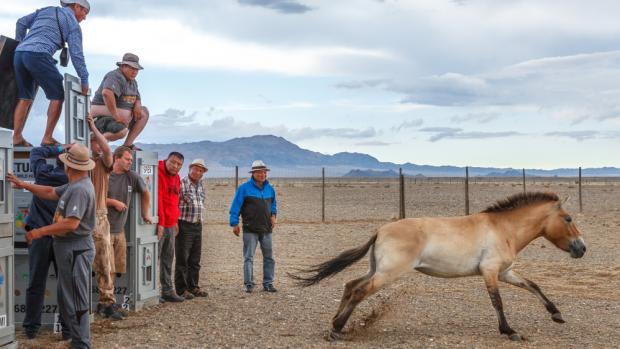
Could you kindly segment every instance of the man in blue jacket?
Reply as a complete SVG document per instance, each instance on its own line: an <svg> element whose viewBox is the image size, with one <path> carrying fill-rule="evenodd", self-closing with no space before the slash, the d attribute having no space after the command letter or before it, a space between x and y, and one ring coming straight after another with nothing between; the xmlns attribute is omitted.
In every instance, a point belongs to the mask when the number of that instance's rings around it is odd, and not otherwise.
<svg viewBox="0 0 620 349"><path fill-rule="evenodd" d="M278 292L273 285L275 270L275 262L273 258L272 241L272 232L275 227L277 210L275 191L267 180L267 167L262 160L255 160L252 165L250 180L240 186L237 191L230 209L230 225L233 229L233 233L238 236L241 231L239 224L239 214L242 218L243 234L244 278L245 292L250 293L254 290L253 271L253 260L257 244L260 243L263 259L263 290L269 292Z"/></svg>
<svg viewBox="0 0 620 349"><path fill-rule="evenodd" d="M46 283L50 264L54 262L53 239L50 235L32 241L28 248L29 262L29 283L26 293L26 312L23 324L26 336L31 339L35 338L41 325L42 310L44 303ZM30 153L30 168L34 176L35 184L51 186L60 186L69 182L62 162L57 159L58 155L62 153L65 147L57 146L34 147ZM54 214L58 202L53 200L45 200L33 195L27 216L25 220L25 227L27 231L52 224ZM57 157L56 166L48 164L46 158ZM62 326L65 340L69 338L67 326Z"/></svg>

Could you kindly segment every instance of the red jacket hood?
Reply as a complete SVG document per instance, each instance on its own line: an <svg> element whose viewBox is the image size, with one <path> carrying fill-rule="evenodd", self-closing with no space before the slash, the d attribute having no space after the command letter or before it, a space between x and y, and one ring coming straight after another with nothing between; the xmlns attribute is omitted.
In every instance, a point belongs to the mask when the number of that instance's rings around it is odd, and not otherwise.
<svg viewBox="0 0 620 349"><path fill-rule="evenodd" d="M180 178L178 174L173 175L169 175L166 170L164 161L160 159L158 167L158 207L159 225L165 228L170 228L177 224L178 219L180 215L179 207L180 182Z"/></svg>

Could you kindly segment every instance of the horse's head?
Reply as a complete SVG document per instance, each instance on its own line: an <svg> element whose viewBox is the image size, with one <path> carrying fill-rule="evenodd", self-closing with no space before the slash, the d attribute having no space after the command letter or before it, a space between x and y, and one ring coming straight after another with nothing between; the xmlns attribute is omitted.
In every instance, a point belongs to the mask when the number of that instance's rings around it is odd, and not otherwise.
<svg viewBox="0 0 620 349"><path fill-rule="evenodd" d="M557 247L560 249L570 253L571 257L576 258L580 258L586 253L586 246L580 232L572 218L564 209L562 206L562 202L558 201L553 204L553 206L544 226L543 236ZM568 198L564 200L564 202L569 199Z"/></svg>

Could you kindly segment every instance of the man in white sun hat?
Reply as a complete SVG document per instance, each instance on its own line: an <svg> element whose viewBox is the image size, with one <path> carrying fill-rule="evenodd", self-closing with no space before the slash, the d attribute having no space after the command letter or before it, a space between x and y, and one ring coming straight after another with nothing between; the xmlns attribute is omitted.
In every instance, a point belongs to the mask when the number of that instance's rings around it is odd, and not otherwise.
<svg viewBox="0 0 620 349"><path fill-rule="evenodd" d="M200 265L202 245L202 228L205 218L205 191L202 180L204 175L208 170L203 159L195 159L190 163L188 175L181 179L179 202L180 217L178 221L179 233L175 240L175 254L176 258L175 271L175 288L178 294L187 300L196 297L208 297L207 292L200 289L199 283Z"/></svg>
<svg viewBox="0 0 620 349"><path fill-rule="evenodd" d="M254 290L253 271L253 260L257 244L260 244L263 257L263 290L267 292L278 292L273 285L275 274L275 261L273 257L272 240L272 232L275 227L277 211L275 191L267 179L267 173L269 169L262 160L255 160L252 164L250 179L238 188L230 209L230 217L229 224L233 229L233 233L238 236L241 231L239 224L239 214L242 218L243 235L244 279L245 292L250 293Z"/></svg>
<svg viewBox="0 0 620 349"><path fill-rule="evenodd" d="M69 183L58 187L46 186L25 182L10 174L6 177L17 189L24 189L43 199L50 200L59 200L52 224L31 230L26 235L27 243L44 236L53 236L53 247L58 270L58 298L60 314L69 330L72 348L91 348L90 339L89 294L92 290L88 287L91 276L91 269L95 254L95 249L92 234L96 224L95 207L96 203L94 187L88 175L88 171L92 170L96 165L90 157L90 152L84 145L77 143L70 146L66 152L58 157L64 164Z"/></svg>
<svg viewBox="0 0 620 349"><path fill-rule="evenodd" d="M41 145L60 145L53 137L53 132L61 114L64 97L63 78L56 66L56 62L53 56L57 51L62 49L61 56L61 64L66 65L62 57L70 57L73 65L81 81L82 94L87 95L89 88L88 73L84 57L82 45L82 33L79 23L85 20L90 11L90 3L86 0L60 0L61 7L50 6L42 8L19 19L16 24L16 32L15 39L20 42L16 49L13 62L18 93L18 102L14 111L13 119L14 127L13 142L14 146L31 147L30 143L23 138L23 132L35 95L37 85L41 87L50 103L47 114L47 122ZM66 45L68 45L68 55Z"/></svg>
<svg viewBox="0 0 620 349"><path fill-rule="evenodd" d="M108 141L115 141L126 137L123 145L133 149L135 140L145 127L149 117L149 109L142 105L141 97L136 79L139 71L143 69L139 62L139 57L132 53L125 53L121 61L116 63L118 68L107 73L93 97L91 108L91 114L96 120L96 126Z"/></svg>

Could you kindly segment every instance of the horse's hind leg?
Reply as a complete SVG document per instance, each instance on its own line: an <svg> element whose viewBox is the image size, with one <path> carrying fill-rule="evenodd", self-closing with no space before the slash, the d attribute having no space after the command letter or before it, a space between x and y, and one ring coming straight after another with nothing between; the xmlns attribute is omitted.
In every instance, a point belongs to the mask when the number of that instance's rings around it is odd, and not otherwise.
<svg viewBox="0 0 620 349"><path fill-rule="evenodd" d="M369 279L372 275L366 275L363 277L361 277L350 281L345 284L345 286L339 307L334 318L334 319L340 314L347 303L348 300L351 296L353 289L359 284L365 280Z"/></svg>
<svg viewBox="0 0 620 349"><path fill-rule="evenodd" d="M345 300L343 294L343 301L338 312L334 317L332 321L332 329L329 335L329 340L339 339L343 328L357 305L369 296L375 293L389 282L388 278L383 274L376 273L371 278L363 278L352 281L349 297ZM353 281L358 281L357 285L353 286ZM345 288L345 294L347 292Z"/></svg>
<svg viewBox="0 0 620 349"><path fill-rule="evenodd" d="M543 304L548 312L552 315L552 320L559 323L565 323L560 312L552 301L549 300L543 293L537 284L527 279L522 277L514 271L510 270L499 275L499 279L502 281L510 284L527 290L534 294Z"/></svg>

